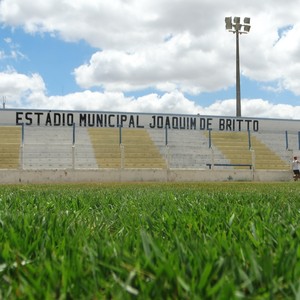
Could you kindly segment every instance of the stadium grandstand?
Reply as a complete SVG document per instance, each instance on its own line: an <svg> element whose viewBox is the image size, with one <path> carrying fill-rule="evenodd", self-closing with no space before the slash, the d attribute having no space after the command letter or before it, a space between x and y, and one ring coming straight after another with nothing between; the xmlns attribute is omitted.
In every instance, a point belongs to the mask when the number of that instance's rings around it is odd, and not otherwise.
<svg viewBox="0 0 300 300"><path fill-rule="evenodd" d="M299 121L291 120L236 118L192 115L175 115L102 112L82 112L2 109L0 113L0 182L79 181L193 181L218 180L278 180L283 181L291 179L291 158L298 154L300 146Z"/></svg>

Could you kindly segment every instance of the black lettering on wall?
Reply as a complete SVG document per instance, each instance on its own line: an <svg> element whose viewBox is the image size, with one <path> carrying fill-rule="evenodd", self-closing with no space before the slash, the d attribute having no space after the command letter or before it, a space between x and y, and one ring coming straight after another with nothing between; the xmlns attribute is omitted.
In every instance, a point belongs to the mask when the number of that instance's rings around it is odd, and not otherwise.
<svg viewBox="0 0 300 300"><path fill-rule="evenodd" d="M238 119L237 121L236 119L237 125L237 130L240 131L242 130L241 124L243 123L243 120Z"/></svg>
<svg viewBox="0 0 300 300"><path fill-rule="evenodd" d="M95 125L95 114L88 114L87 118L88 116L88 127L94 127Z"/></svg>
<svg viewBox="0 0 300 300"><path fill-rule="evenodd" d="M24 125L49 126L72 126L75 122L78 126L89 127L108 127L112 128L118 126L128 126L128 128L143 128L147 127L153 129L161 129L190 130L202 130L237 131L253 131L258 132L260 129L260 121L251 119L233 118L218 117L214 118L202 116L198 116L170 115L148 115L145 117L138 114L127 114L83 113L61 112L57 111L53 112L49 111L15 111L15 121L16 125L26 124ZM149 124L143 124L144 120L149 120Z"/></svg>
<svg viewBox="0 0 300 300"><path fill-rule="evenodd" d="M174 129L178 129L179 127L178 117L173 117L172 120L172 128Z"/></svg>
<svg viewBox="0 0 300 300"><path fill-rule="evenodd" d="M140 119L139 121L139 115L136 116L137 120L137 128L144 128L144 126L139 124Z"/></svg>
<svg viewBox="0 0 300 300"><path fill-rule="evenodd" d="M107 126L103 126L104 121L103 120L103 114L97 114L96 121L96 126L99 127L105 127Z"/></svg>
<svg viewBox="0 0 300 300"><path fill-rule="evenodd" d="M25 120L28 121L24 124L28 125L32 125L32 112L26 112L25 115Z"/></svg>
<svg viewBox="0 0 300 300"><path fill-rule="evenodd" d="M58 113L54 113L53 120L53 125L56 126L60 126L61 122L61 115Z"/></svg>
<svg viewBox="0 0 300 300"><path fill-rule="evenodd" d="M23 123L23 112L16 112L16 125L22 125Z"/></svg>
<svg viewBox="0 0 300 300"><path fill-rule="evenodd" d="M206 128L206 118L200 118L199 125L199 129L201 130L205 130Z"/></svg>
<svg viewBox="0 0 300 300"><path fill-rule="evenodd" d="M38 117L37 118L36 124L39 126L40 126L41 118L41 116L45 113L41 112L35 112L34 115Z"/></svg>
<svg viewBox="0 0 300 300"><path fill-rule="evenodd" d="M181 129L185 129L186 127L186 122L185 118L179 117L179 128Z"/></svg>
<svg viewBox="0 0 300 300"><path fill-rule="evenodd" d="M131 128L131 127L135 128L135 120L133 115L130 115L129 118L129 122L128 127Z"/></svg>
<svg viewBox="0 0 300 300"><path fill-rule="evenodd" d="M115 127L115 125L113 121L111 120L116 117L114 116L116 115L112 114L108 116L108 126L111 127Z"/></svg>
<svg viewBox="0 0 300 300"><path fill-rule="evenodd" d="M250 129L250 123L252 123L252 120L245 120L246 126L246 130L249 131Z"/></svg>
<svg viewBox="0 0 300 300"><path fill-rule="evenodd" d="M87 121L87 119L86 114L80 114L79 117L79 126L81 126L86 127Z"/></svg>
<svg viewBox="0 0 300 300"><path fill-rule="evenodd" d="M258 132L259 130L259 121L258 120L254 120L253 123L253 131Z"/></svg>
<svg viewBox="0 0 300 300"><path fill-rule="evenodd" d="M67 116L67 125L69 126L73 126L74 122L74 117L72 113L68 113Z"/></svg>
<svg viewBox="0 0 300 300"><path fill-rule="evenodd" d="M225 120L223 119L219 119L219 129L220 131L224 131L225 129Z"/></svg>
<svg viewBox="0 0 300 300"><path fill-rule="evenodd" d="M214 119L210 118L207 118L207 130L211 130L212 129L211 125L212 127L212 120Z"/></svg>
<svg viewBox="0 0 300 300"><path fill-rule="evenodd" d="M123 127L123 123L127 121L127 115L121 115L120 117L120 121L119 126Z"/></svg>
<svg viewBox="0 0 300 300"><path fill-rule="evenodd" d="M47 113L46 119L45 126L52 126L51 114L49 113Z"/></svg>
<svg viewBox="0 0 300 300"><path fill-rule="evenodd" d="M151 128L155 128L156 124L155 123L155 116L152 116L152 122L149 123L149 127Z"/></svg>
<svg viewBox="0 0 300 300"><path fill-rule="evenodd" d="M195 130L196 130L197 124L196 126L197 123L196 118L191 118L190 121L190 129Z"/></svg>

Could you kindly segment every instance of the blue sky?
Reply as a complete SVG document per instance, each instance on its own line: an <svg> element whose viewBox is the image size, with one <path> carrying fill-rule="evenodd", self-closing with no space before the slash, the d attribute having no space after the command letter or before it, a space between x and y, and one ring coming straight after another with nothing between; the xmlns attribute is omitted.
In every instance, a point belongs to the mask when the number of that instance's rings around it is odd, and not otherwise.
<svg viewBox="0 0 300 300"><path fill-rule="evenodd" d="M9 27L1 29L1 36L12 40L13 45L9 44L2 38L1 46L8 54L15 46L22 55L17 59L9 58L2 61L14 67L18 72L26 74L35 73L39 73L43 78L46 84L49 95L61 95L74 92L80 90L74 79L72 73L75 68L84 62L88 61L90 57L96 50L90 46L83 40L72 42L66 42L59 38L53 37L49 34L28 34L21 28L13 29ZM0 68L5 69L6 65L2 64Z"/></svg>
<svg viewBox="0 0 300 300"><path fill-rule="evenodd" d="M6 107L115 111L182 113L210 115L235 115L235 38L232 33L226 32L224 18L228 16L251 17L251 29L249 34L240 37L242 115L253 117L272 117L300 119L300 15L299 10L300 0L289 0L289 5L279 0L254 1L235 0L227 2L220 0L122 0L72 0L37 0L33 2L28 0L1 0L0 7L0 97L6 100Z"/></svg>

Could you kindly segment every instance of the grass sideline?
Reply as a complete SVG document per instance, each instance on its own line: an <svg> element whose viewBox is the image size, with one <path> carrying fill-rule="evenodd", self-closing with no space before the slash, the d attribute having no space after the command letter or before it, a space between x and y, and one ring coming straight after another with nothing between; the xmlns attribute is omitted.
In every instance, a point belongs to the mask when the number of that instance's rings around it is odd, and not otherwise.
<svg viewBox="0 0 300 300"><path fill-rule="evenodd" d="M223 183L191 183L85 184L33 185L12 185L0 186L0 299L246 299L300 299L300 186L297 182L281 183L265 183L227 182Z"/></svg>

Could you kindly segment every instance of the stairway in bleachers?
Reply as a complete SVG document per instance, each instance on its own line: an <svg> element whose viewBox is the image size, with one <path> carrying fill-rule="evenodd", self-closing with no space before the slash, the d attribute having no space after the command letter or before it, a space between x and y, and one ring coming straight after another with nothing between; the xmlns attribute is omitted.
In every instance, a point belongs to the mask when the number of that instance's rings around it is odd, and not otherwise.
<svg viewBox="0 0 300 300"><path fill-rule="evenodd" d="M122 128L121 137L120 141L120 131L116 128L89 128L88 130L93 147L96 159L100 168L166 168L166 162L151 139L147 131L143 129L136 129Z"/></svg>
<svg viewBox="0 0 300 300"><path fill-rule="evenodd" d="M148 131L152 139L159 149L162 155L165 156L168 162L169 168L194 169L207 169L207 163L211 163L212 159L212 151L209 147L208 143L208 138L200 131L193 130L189 131L185 130L170 130L166 131L161 129L152 129ZM228 159L226 159L222 153L216 149L214 152L214 163L229 163ZM166 144L166 139L167 141L167 147Z"/></svg>
<svg viewBox="0 0 300 300"><path fill-rule="evenodd" d="M78 128L76 131L76 143L74 148L73 145L73 134L72 127L45 127L27 126L25 128L23 153L23 169L70 169L74 167L77 168L97 168L97 164L93 152L87 131L85 128Z"/></svg>
<svg viewBox="0 0 300 300"><path fill-rule="evenodd" d="M252 153L249 149L249 138L247 132L211 132L212 143L213 147L215 147L224 154L225 157L229 159L230 163L237 164L252 164ZM282 158L259 139L255 136L251 134L251 148L254 152L255 160L255 168L258 169L287 170L290 168L289 163ZM244 167L234 167L237 168L246 168Z"/></svg>
<svg viewBox="0 0 300 300"><path fill-rule="evenodd" d="M20 156L21 134L21 127L19 126L1 126L0 129L0 169L15 169L19 168L20 164Z"/></svg>
<svg viewBox="0 0 300 300"><path fill-rule="evenodd" d="M293 154L294 154L298 155L299 151L299 148L298 133L290 133L288 136L288 141L286 140L286 136L284 132L277 133L275 132L259 132L251 134L255 136L255 137L263 143L279 156L284 161L289 164L291 163L292 158Z"/></svg>
<svg viewBox="0 0 300 300"><path fill-rule="evenodd" d="M78 169L97 169L98 167L90 137L88 133L88 129L83 127L77 127L76 130L75 152L74 159L75 157L74 167Z"/></svg>

